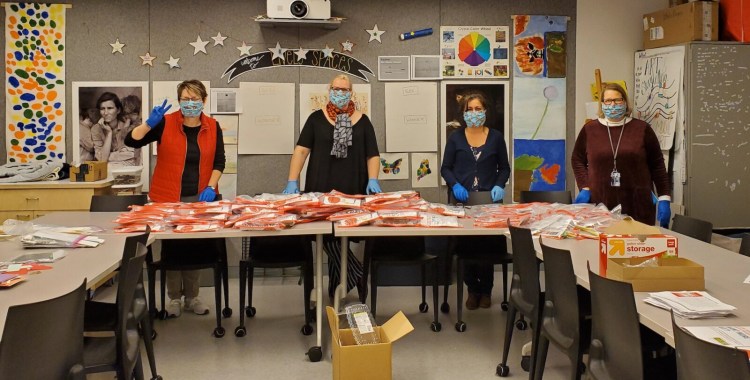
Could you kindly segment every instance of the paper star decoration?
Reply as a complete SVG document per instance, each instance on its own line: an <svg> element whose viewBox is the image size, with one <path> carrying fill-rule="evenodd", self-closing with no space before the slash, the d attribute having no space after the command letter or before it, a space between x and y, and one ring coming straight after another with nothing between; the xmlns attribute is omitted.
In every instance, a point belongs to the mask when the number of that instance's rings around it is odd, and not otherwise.
<svg viewBox="0 0 750 380"><path fill-rule="evenodd" d="M349 40L347 40L344 42L339 43L342 45L343 49L343 51L347 51L352 52L352 48L353 48L355 44Z"/></svg>
<svg viewBox="0 0 750 380"><path fill-rule="evenodd" d="M188 43L194 47L194 54L195 56L198 52L202 52L207 55L206 46L209 42L210 41L203 41L199 35L197 39L195 42Z"/></svg>
<svg viewBox="0 0 750 380"><path fill-rule="evenodd" d="M372 40L376 40L380 43L382 43L381 38L382 34L386 33L384 32L386 31L380 31L378 28L377 24L375 24L373 29L366 30L370 35L368 42L368 43L374 41Z"/></svg>
<svg viewBox="0 0 750 380"><path fill-rule="evenodd" d="M152 67L153 67L153 60L156 59L156 56L150 56L150 54L148 51L144 56L140 56L140 57L142 60L142 65L148 65Z"/></svg>
<svg viewBox="0 0 750 380"><path fill-rule="evenodd" d="M245 55L250 55L250 52L249 52L252 47L253 46L248 46L243 40L242 45L243 46L236 47L240 52L240 57L241 57Z"/></svg>
<svg viewBox="0 0 750 380"><path fill-rule="evenodd" d="M221 35L220 31L215 37L211 37L214 41L214 45L212 46L216 46L219 45L224 46L224 41L227 37Z"/></svg>
<svg viewBox="0 0 750 380"><path fill-rule="evenodd" d="M175 58L170 55L170 57L168 61L165 61L166 64L170 66L169 67L170 69L177 68L181 68L178 62L181 59L179 58Z"/></svg>
<svg viewBox="0 0 750 380"><path fill-rule="evenodd" d="M299 49L295 51L295 55L297 56L297 61L302 61L306 59L306 56L309 51L309 49L303 49L301 46Z"/></svg>
<svg viewBox="0 0 750 380"><path fill-rule="evenodd" d="M326 44L326 48L321 50L323 53L325 58L331 58L333 57L332 54L334 50L327 45Z"/></svg>
<svg viewBox="0 0 750 380"><path fill-rule="evenodd" d="M121 54L123 54L122 48L126 45L121 43L120 44L119 38L117 38L115 43L111 43L110 45L112 48L112 54L118 52Z"/></svg>
<svg viewBox="0 0 750 380"><path fill-rule="evenodd" d="M285 49L281 48L279 43L278 41L275 48L269 48L267 49L273 53L272 60L278 58L284 61L285 59L283 55L283 53L289 49Z"/></svg>

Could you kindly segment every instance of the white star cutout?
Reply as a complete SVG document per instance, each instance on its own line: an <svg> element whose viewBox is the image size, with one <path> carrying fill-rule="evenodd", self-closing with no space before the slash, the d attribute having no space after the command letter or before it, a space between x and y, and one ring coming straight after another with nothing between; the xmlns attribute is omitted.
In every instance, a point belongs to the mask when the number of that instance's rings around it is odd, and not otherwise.
<svg viewBox="0 0 750 380"><path fill-rule="evenodd" d="M150 54L148 51L144 56L140 56L140 57L142 60L142 65L148 65L152 67L153 67L153 60L156 59L156 56L150 56Z"/></svg>
<svg viewBox="0 0 750 380"><path fill-rule="evenodd" d="M273 53L272 60L278 58L284 61L285 59L283 55L284 52L289 49L284 49L280 47L280 43L278 41L275 48L269 48L267 49Z"/></svg>
<svg viewBox="0 0 750 380"><path fill-rule="evenodd" d="M382 43L381 38L382 34L386 33L384 32L386 31L380 31L376 23L373 29L366 30L370 35L368 42L368 43L374 41L372 40L376 40L380 43Z"/></svg>
<svg viewBox="0 0 750 380"><path fill-rule="evenodd" d="M323 53L325 58L331 58L333 57L332 54L334 50L327 45L326 44L326 48L321 50Z"/></svg>
<svg viewBox="0 0 750 380"><path fill-rule="evenodd" d="M197 39L195 42L188 43L194 47L194 54L195 56L198 52L202 52L207 55L206 46L209 42L210 41L203 41L199 35Z"/></svg>
<svg viewBox="0 0 750 380"><path fill-rule="evenodd" d="M178 62L181 59L179 58L175 58L170 55L170 59L167 61L164 62L168 65L170 69L177 68L181 68Z"/></svg>
<svg viewBox="0 0 750 380"><path fill-rule="evenodd" d="M249 52L252 47L253 46L248 46L243 40L242 45L243 46L236 47L240 52L240 57L241 57L245 55L250 55L250 52Z"/></svg>
<svg viewBox="0 0 750 380"><path fill-rule="evenodd" d="M221 35L220 31L215 37L211 37L214 41L214 45L212 46L216 46L219 45L224 46L224 41L227 37Z"/></svg>
<svg viewBox="0 0 750 380"><path fill-rule="evenodd" d="M307 58L306 57L306 56L309 51L309 49L303 49L301 46L299 49L295 51L295 55L297 56L297 61L301 61Z"/></svg>
<svg viewBox="0 0 750 380"><path fill-rule="evenodd" d="M352 48L353 48L355 44L349 40L344 41L346 42L341 42L342 48L343 46L343 51L347 51L352 52Z"/></svg>
<svg viewBox="0 0 750 380"><path fill-rule="evenodd" d="M118 52L121 54L123 54L122 48L126 45L121 43L120 44L119 38L117 38L115 43L111 43L110 45L112 48L112 54Z"/></svg>

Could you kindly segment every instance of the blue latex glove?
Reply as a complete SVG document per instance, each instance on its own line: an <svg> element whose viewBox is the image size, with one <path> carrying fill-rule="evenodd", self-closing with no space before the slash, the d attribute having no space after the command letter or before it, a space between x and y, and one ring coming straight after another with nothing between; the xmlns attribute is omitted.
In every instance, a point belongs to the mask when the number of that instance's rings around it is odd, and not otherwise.
<svg viewBox="0 0 750 380"><path fill-rule="evenodd" d="M656 205L658 201L658 198L654 192L651 193L652 197L652 201L654 205Z"/></svg>
<svg viewBox="0 0 750 380"><path fill-rule="evenodd" d="M167 106L167 100L165 99L162 105L154 107L150 115L146 121L146 123L150 128L154 128L163 118L167 111L171 108L171 104Z"/></svg>
<svg viewBox="0 0 750 380"><path fill-rule="evenodd" d="M295 194L299 193L298 181L296 180L289 180L286 186L282 192L284 194Z"/></svg>
<svg viewBox="0 0 750 380"><path fill-rule="evenodd" d="M491 193L491 197L493 202L495 203L500 202L503 200L504 194L504 189L501 187L496 185L492 188Z"/></svg>
<svg viewBox="0 0 750 380"><path fill-rule="evenodd" d="M590 196L590 190L584 189L579 192L574 202L575 204L584 203L590 203L591 194Z"/></svg>
<svg viewBox="0 0 750 380"><path fill-rule="evenodd" d="M671 216L671 212L670 201L664 200L659 200L657 207L657 220L660 226L664 228L669 228L669 221Z"/></svg>
<svg viewBox="0 0 750 380"><path fill-rule="evenodd" d="M464 202L468 201L469 195L467 189L463 187L460 183L457 183L453 185L452 189L454 197L457 201Z"/></svg>
<svg viewBox="0 0 750 380"><path fill-rule="evenodd" d="M198 200L202 202L211 202L215 200L216 196L216 192L213 187L209 186L208 185L200 194Z"/></svg>
<svg viewBox="0 0 750 380"><path fill-rule="evenodd" d="M381 188L380 188L378 180L375 178L370 178L367 185L366 190L366 194L368 195L382 192Z"/></svg>

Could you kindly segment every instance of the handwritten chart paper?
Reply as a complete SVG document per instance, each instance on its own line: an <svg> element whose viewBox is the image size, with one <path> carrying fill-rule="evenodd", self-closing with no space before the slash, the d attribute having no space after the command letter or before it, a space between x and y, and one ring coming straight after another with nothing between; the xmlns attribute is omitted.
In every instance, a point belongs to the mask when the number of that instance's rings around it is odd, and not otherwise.
<svg viewBox="0 0 750 380"><path fill-rule="evenodd" d="M386 151L391 152L435 152L437 148L438 120L437 99L437 83L427 82L408 82L404 83L385 83L386 123Z"/></svg>
<svg viewBox="0 0 750 380"><path fill-rule="evenodd" d="M239 117L238 148L238 154L292 154L294 146L295 83L241 82L240 87L240 95L243 112Z"/></svg>

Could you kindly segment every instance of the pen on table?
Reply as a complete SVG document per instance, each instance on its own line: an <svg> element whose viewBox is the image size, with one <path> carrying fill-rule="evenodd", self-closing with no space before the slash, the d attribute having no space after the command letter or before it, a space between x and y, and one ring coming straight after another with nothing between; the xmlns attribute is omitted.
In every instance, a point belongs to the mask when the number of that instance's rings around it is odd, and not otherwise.
<svg viewBox="0 0 750 380"><path fill-rule="evenodd" d="M425 28L427 29L423 29L411 32L403 33L399 35L400 40L406 40L415 38L425 36L431 35L433 32L432 28Z"/></svg>

